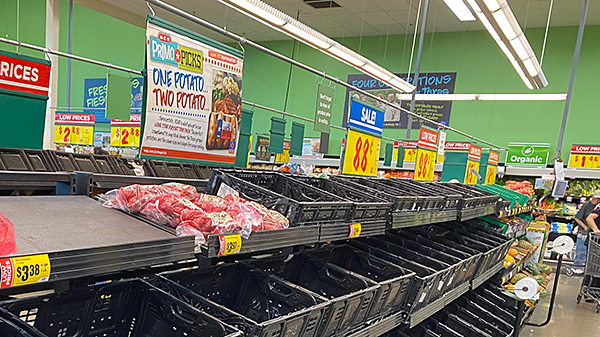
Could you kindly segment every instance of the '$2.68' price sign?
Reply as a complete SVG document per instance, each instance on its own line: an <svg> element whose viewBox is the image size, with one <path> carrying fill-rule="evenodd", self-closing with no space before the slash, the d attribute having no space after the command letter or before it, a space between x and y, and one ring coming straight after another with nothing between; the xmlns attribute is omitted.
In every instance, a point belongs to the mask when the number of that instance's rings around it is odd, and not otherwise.
<svg viewBox="0 0 600 337"><path fill-rule="evenodd" d="M5 288L9 287L48 281L50 275L51 269L49 258L47 254L37 255L18 257L0 259L1 279L0 288Z"/></svg>
<svg viewBox="0 0 600 337"><path fill-rule="evenodd" d="M342 173L345 174L367 176L376 176L378 170L380 146L380 139L376 137L352 130L348 130Z"/></svg>
<svg viewBox="0 0 600 337"><path fill-rule="evenodd" d="M434 151L422 148L418 148L417 151L415 166L414 180L423 181L433 181L435 168L436 157L437 153Z"/></svg>

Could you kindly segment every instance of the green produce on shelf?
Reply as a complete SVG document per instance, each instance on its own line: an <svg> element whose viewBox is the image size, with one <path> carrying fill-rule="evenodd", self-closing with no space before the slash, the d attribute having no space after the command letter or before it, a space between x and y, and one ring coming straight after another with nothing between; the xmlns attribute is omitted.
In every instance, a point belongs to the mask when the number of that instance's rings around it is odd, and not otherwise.
<svg viewBox="0 0 600 337"><path fill-rule="evenodd" d="M552 273L553 270L551 266L544 264L540 264L539 263L538 268L542 274L548 275L552 274Z"/></svg>
<svg viewBox="0 0 600 337"><path fill-rule="evenodd" d="M544 287L548 284L544 276L540 275L536 275L532 277L538 282L539 285L545 286Z"/></svg>
<svg viewBox="0 0 600 337"><path fill-rule="evenodd" d="M515 284L519 281L527 277L527 275L523 273L517 273L511 278L510 282L511 284Z"/></svg>
<svg viewBox="0 0 600 337"><path fill-rule="evenodd" d="M530 260L525 264L525 268L535 275L540 275L541 273L536 263Z"/></svg>

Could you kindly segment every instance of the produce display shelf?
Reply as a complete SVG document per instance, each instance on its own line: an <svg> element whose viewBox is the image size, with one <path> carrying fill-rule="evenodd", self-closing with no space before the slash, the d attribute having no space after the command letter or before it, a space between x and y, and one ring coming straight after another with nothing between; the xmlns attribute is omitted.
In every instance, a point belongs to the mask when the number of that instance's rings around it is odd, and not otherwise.
<svg viewBox="0 0 600 337"><path fill-rule="evenodd" d="M517 215L517 214L529 212L533 210L534 206L533 205L529 205L527 206L523 206L517 207L507 210L500 210L496 215L500 218Z"/></svg>
<svg viewBox="0 0 600 337"><path fill-rule="evenodd" d="M359 228L360 232L357 236L356 231L356 223L325 224L320 226L320 233L318 242L326 242L344 240L356 237L366 237L380 235L384 235L387 223L384 219L379 221L361 222Z"/></svg>
<svg viewBox="0 0 600 337"><path fill-rule="evenodd" d="M421 212L396 212L392 214L392 218L391 227L393 229L405 228L410 227L419 226L431 223L432 216L432 212L425 211Z"/></svg>
<svg viewBox="0 0 600 337"><path fill-rule="evenodd" d="M526 263L532 258L533 254L531 252L529 255L524 257L519 263L516 263L508 267L506 267L502 268L502 271L500 279L499 279L501 283L499 284L503 284L509 280L515 275L521 271Z"/></svg>
<svg viewBox="0 0 600 337"><path fill-rule="evenodd" d="M464 209L460 211L459 216L460 220L463 221L473 219L482 216L490 215L495 213L495 206L493 205L484 205L486 206L481 206L472 208Z"/></svg>
<svg viewBox="0 0 600 337"><path fill-rule="evenodd" d="M18 253L7 256L14 264L21 257L41 256L45 259L46 254L50 264L50 271L47 281L58 281L109 273L194 258L194 237L178 237L156 228L118 211L104 207L99 203L85 196L13 196L0 198L0 212L15 224L15 235Z"/></svg>
<svg viewBox="0 0 600 337"><path fill-rule="evenodd" d="M503 261L501 261L488 270L471 281L471 288L474 289L478 288L478 287L484 283L503 269Z"/></svg>
<svg viewBox="0 0 600 337"><path fill-rule="evenodd" d="M432 212L431 215L431 219L430 224L444 222L453 221L457 219L458 211L456 210L443 210L445 211L440 211Z"/></svg>
<svg viewBox="0 0 600 337"><path fill-rule="evenodd" d="M300 227L291 227L286 229L263 231L252 232L248 239L241 238L241 247L238 247L240 251L236 251L232 254L243 254L260 252L315 243L319 241L319 226L302 226ZM206 242L201 247L200 255L209 258L213 258L225 255L230 255L224 250L227 243L226 238L232 236L226 235L209 235Z"/></svg>
<svg viewBox="0 0 600 337"><path fill-rule="evenodd" d="M161 184L170 182L174 182L186 184L194 186L201 191L205 190L208 180L176 178L140 176L122 175L99 174L83 172L77 172L77 194L91 195L95 188L96 189L107 190L114 189L133 184L140 184L144 185L153 184Z"/></svg>
<svg viewBox="0 0 600 337"><path fill-rule="evenodd" d="M406 317L406 313L402 312L398 312L386 317L379 320L373 322L369 325L361 328L354 332L349 334L348 337L369 337L380 336L384 334L405 323Z"/></svg>
<svg viewBox="0 0 600 337"><path fill-rule="evenodd" d="M428 305L416 312L411 314L408 319L408 324L410 328L412 328L436 313L455 300L470 290L470 286L469 283L464 283L444 294L444 296Z"/></svg>
<svg viewBox="0 0 600 337"><path fill-rule="evenodd" d="M56 194L69 195L73 193L72 189L75 179L73 174L66 172L39 172L17 171L0 171L0 191L12 191L16 190L33 191L45 191L48 193L52 193L56 192Z"/></svg>

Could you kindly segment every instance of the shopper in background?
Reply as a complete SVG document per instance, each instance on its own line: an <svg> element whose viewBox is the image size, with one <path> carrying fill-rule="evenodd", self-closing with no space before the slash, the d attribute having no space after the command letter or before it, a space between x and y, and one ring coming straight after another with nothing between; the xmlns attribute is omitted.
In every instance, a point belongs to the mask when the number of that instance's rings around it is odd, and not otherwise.
<svg viewBox="0 0 600 337"><path fill-rule="evenodd" d="M587 222L588 217L600 202L600 190L596 190L591 197L589 201L582 206L577 213L574 218L578 226L576 246L576 255L574 263L574 274L583 274L583 267L587 253L587 248L585 244L586 239L589 232L589 228Z"/></svg>

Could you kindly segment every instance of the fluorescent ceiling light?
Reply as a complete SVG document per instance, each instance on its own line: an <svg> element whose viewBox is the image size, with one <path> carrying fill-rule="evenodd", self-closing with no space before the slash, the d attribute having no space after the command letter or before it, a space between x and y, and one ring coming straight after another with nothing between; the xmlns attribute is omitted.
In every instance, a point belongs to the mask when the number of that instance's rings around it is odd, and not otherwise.
<svg viewBox="0 0 600 337"><path fill-rule="evenodd" d="M265 7L265 9L261 8L260 4L256 5L250 2L243 0L228 0L228 3L232 5L237 9L241 9L245 12L249 12L253 13L257 16L264 20L268 21L268 22L277 26L281 26L285 24L286 21L269 12Z"/></svg>
<svg viewBox="0 0 600 337"><path fill-rule="evenodd" d="M562 101L566 100L566 94L417 94L415 98L418 101ZM411 99L413 95L407 94L397 95L397 99L406 101Z"/></svg>
<svg viewBox="0 0 600 337"><path fill-rule="evenodd" d="M237 10L250 17L255 19L300 41L333 57L354 67L360 71L376 78L382 81L389 86L398 90L406 92L410 92L414 91L416 87L405 81L357 53L332 40L324 35L260 0L220 0L218 1ZM370 65L364 68L366 64Z"/></svg>
<svg viewBox="0 0 600 337"><path fill-rule="evenodd" d="M367 64L362 67L364 71L371 75L371 76L379 79L383 81L388 81L390 80L392 76L385 74L382 70L378 69L373 66L369 64Z"/></svg>
<svg viewBox="0 0 600 337"><path fill-rule="evenodd" d="M463 1L464 0L443 0L450 9L458 18L461 21L475 21L476 19Z"/></svg>
<svg viewBox="0 0 600 337"><path fill-rule="evenodd" d="M356 67L361 67L366 64L366 61L361 60L356 57L353 56L349 53L341 50L336 47L332 47L327 51L330 53L337 57L337 58L342 60Z"/></svg>
<svg viewBox="0 0 600 337"><path fill-rule="evenodd" d="M517 37L517 34L513 28L508 20L508 19L503 11L498 11L493 13L493 16L503 32L509 40L511 40Z"/></svg>
<svg viewBox="0 0 600 337"><path fill-rule="evenodd" d="M283 31L284 30L290 33L296 37L303 40L308 43L316 46L321 49L326 49L331 47L331 45L325 41L324 41L297 27L290 23L286 23L283 27Z"/></svg>
<svg viewBox="0 0 600 337"><path fill-rule="evenodd" d="M531 89L540 89L545 87L548 83L533 51L528 41L518 23L508 4L505 0L466 0L468 4L477 15L482 22L484 26L508 58L527 87Z"/></svg>
<svg viewBox="0 0 600 337"><path fill-rule="evenodd" d="M496 1L498 0L484 0L484 2L486 6L489 10L493 12L499 10L500 8L500 4Z"/></svg>

